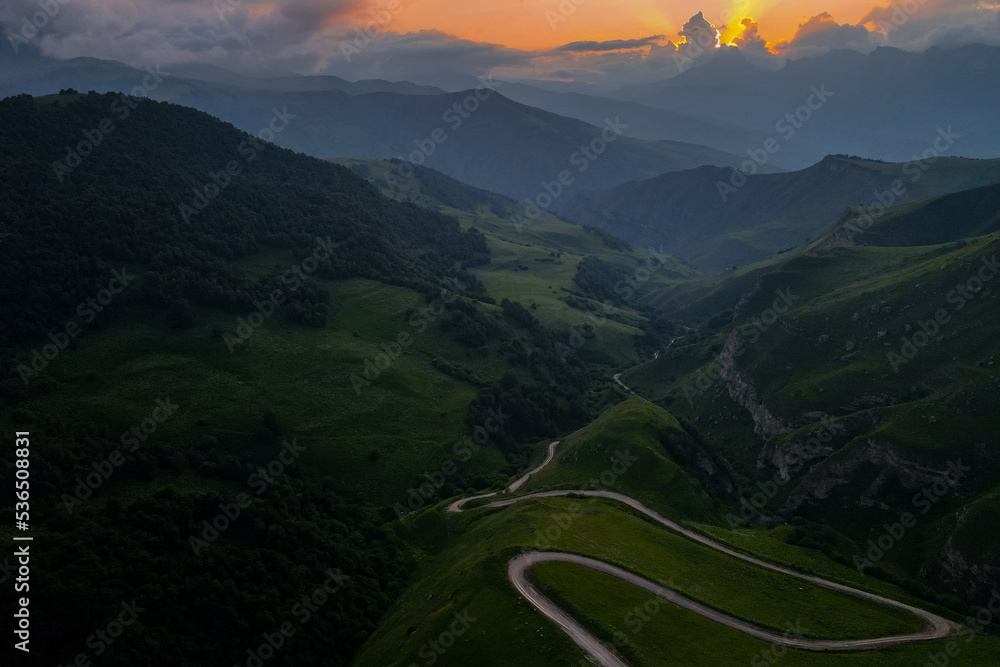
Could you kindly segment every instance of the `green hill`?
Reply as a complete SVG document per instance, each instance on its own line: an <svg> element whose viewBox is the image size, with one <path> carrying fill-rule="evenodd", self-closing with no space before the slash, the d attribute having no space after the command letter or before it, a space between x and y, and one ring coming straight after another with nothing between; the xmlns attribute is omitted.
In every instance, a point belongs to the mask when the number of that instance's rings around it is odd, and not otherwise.
<svg viewBox="0 0 1000 667"><path fill-rule="evenodd" d="M717 499L732 491L732 483L725 463L699 439L700 435L689 421L686 429L667 411L635 395L625 401L609 408L591 423L560 441L555 459L558 465L548 467L531 477L521 489L522 493L552 489L585 489L615 491L637 499L669 516L712 522L721 519L718 510L722 503ZM715 503L706 490L711 490Z"/></svg>
<svg viewBox="0 0 1000 667"><path fill-rule="evenodd" d="M38 565L37 651L47 660L70 662L93 631L93 616L113 615L121 600L142 599L144 630L125 634L108 655L117 664L221 664L245 659L247 647L295 615L287 601L311 594L338 567L348 578L322 616L294 637L295 659L345 665L413 574L410 550L391 530L396 505L426 505L465 489L498 486L527 465L534 443L580 427L621 394L610 381L610 365L638 362L650 312L621 299L598 319L583 303L596 304L576 283L578 264L591 255L626 274L652 257L608 235L547 218L530 232L518 233L516 220L479 213L481 192L431 208L387 196L349 169L281 149L192 109L116 95L70 94L39 98L20 96L0 101L0 175L7 186L0 201L0 346L4 347L0 418L7 430L32 432L33 532L48 546ZM176 603L174 596L205 601L195 613ZM659 267L648 283L667 284L673 274ZM12 454L7 453L2 478L13 484ZM211 646L192 658L192 646ZM429 498L418 494L433 479Z"/></svg>
<svg viewBox="0 0 1000 667"><path fill-rule="evenodd" d="M382 92L351 94L336 90L302 91L234 90L197 82L187 91L163 99L197 108L252 132L267 125L274 109L286 109L295 119L275 140L278 145L321 158L404 159L413 165L430 167L474 186L560 210L573 194L705 164L735 166L743 158L703 146L679 141L645 141L622 135L620 123L629 124L625 116L603 118L594 125L508 100L500 82L488 82L475 89L431 95ZM405 167L396 173L405 177L409 170ZM542 183L554 183L547 192ZM544 204L550 194L555 202ZM563 171L569 176L559 183Z"/></svg>
<svg viewBox="0 0 1000 667"><path fill-rule="evenodd" d="M631 182L576 198L564 212L569 218L580 223L594 225L636 244L656 246L704 269L719 269L761 261L780 251L803 244L841 219L847 207L897 205L1000 182L1000 160L974 160L946 157L926 162L887 163L844 156L831 156L807 169L789 173L744 175L733 170L709 167L665 174L643 181Z"/></svg>
<svg viewBox="0 0 1000 667"><path fill-rule="evenodd" d="M624 373L622 380L649 400L664 400L672 411L691 418L709 441L720 443L736 474L748 476L739 491L745 500L762 503L742 514L749 523L783 521L798 517L830 527L853 542L853 547L834 535L803 526L798 538L916 591L956 601L983 598L998 582L991 564L997 556L995 542L974 535L995 511L995 462L999 454L995 408L997 340L995 261L1000 245L995 232L972 238L965 237L997 228L994 186L891 209L846 245L843 225L821 240L741 273L702 284L704 297L720 305L721 284L730 283L729 315L681 338L655 360ZM885 552L869 548L908 512L920 521Z"/></svg>
<svg viewBox="0 0 1000 667"><path fill-rule="evenodd" d="M426 509L406 521L401 533L418 545L424 561L417 582L402 596L358 656L357 665L407 665L433 655L435 664L542 665L578 663L584 655L552 624L530 607L507 580L507 561L527 550L550 550L590 556L637 572L717 609L762 626L785 630L791 617L806 636L831 638L862 637L917 630L923 624L908 616L767 571L702 546L646 521L614 501L572 495L565 497L528 498L505 507L468 509L461 513L446 512L443 504ZM609 471L616 477L606 488L626 493L638 492L672 515L692 515L693 499L684 450L663 445L663 435L681 440L688 435L670 414L635 396L601 414L594 423L562 439L555 458L526 484L523 493L562 488L594 489L590 481ZM684 656L688 660L706 635L726 640L707 648L716 660L733 664L768 649L766 645L660 601L653 612L639 609L651 596L575 565L547 562L532 569L535 585L602 639L609 640L630 664L656 665ZM789 545L789 531L732 530L709 524L688 524L738 548L799 569L904 600L913 599L895 587L859 573L807 548ZM865 664L909 664L931 651L941 650L945 642L929 642L884 651L851 653L849 659ZM843 658L796 650L796 664L839 664ZM995 638L983 637L974 651L987 661L999 650ZM621 447L630 448L640 461L615 472L615 460L628 461ZM701 515L714 515L703 494ZM677 636L693 627L706 634Z"/></svg>

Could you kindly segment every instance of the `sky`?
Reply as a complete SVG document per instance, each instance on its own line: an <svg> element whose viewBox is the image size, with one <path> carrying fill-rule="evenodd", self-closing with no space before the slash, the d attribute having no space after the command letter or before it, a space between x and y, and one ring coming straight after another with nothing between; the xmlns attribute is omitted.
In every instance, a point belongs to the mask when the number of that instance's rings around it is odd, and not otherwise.
<svg viewBox="0 0 1000 667"><path fill-rule="evenodd" d="M48 56L60 58L88 56L118 60L136 66L205 63L249 74L293 73L338 75L350 79L377 78L431 82L442 74L581 82L594 85L642 83L667 79L706 61L705 55L735 50L760 67L778 69L789 59L821 55L835 48L869 52L880 45L919 51L932 46L953 47L975 42L1000 46L1000 0L756 0L4 0L0 6L0 26L14 52L27 40Z"/></svg>

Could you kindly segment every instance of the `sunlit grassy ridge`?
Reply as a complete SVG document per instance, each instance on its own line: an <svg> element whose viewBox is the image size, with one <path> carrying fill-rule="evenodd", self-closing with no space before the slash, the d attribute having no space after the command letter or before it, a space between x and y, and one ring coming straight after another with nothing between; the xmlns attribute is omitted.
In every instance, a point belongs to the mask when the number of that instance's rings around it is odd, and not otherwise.
<svg viewBox="0 0 1000 667"><path fill-rule="evenodd" d="M836 547L842 558L865 557L870 544L906 511L917 516L921 524L879 561L875 571L934 598L927 586L927 572L935 573L938 598L954 605L968 599L968 588L956 582L942 558L942 548L957 548L967 562L989 562L997 551L993 540L986 539L981 529L995 512L997 433L1000 428L995 408L1000 327L995 311L1000 287L996 270L1000 244L996 237L995 185L895 208L859 228L859 216L848 216L825 237L765 263L667 290L688 300L687 312L705 315L728 300L729 308L699 330L680 337L661 357L624 372L622 380L640 394L692 419L710 441L720 444L748 497L774 476L781 453L795 449L817 431L825 417L836 418L838 432L826 450L795 470L767 499L765 514L777 514L782 508L836 529L855 543ZM755 434L750 412L731 397L729 384L719 378L725 341L743 343L733 363L744 387L751 386L758 418L765 407L786 429L767 440ZM913 497L957 462L972 469L927 506ZM966 570L978 600L988 596L988 579ZM778 294L795 297L786 313L772 310Z"/></svg>
<svg viewBox="0 0 1000 667"><path fill-rule="evenodd" d="M556 453L555 465L550 465L531 477L520 493L552 489L582 489L615 491L631 496L655 509L671 512L670 516L704 520L718 519L718 506L701 485L698 472L705 476L695 459L699 455L711 462L710 453L688 433L674 417L665 410L636 396L630 396L627 400L603 412L595 421L561 441ZM673 460L672 454L687 453L687 461ZM720 466L716 476L724 476L725 470Z"/></svg>
<svg viewBox="0 0 1000 667"><path fill-rule="evenodd" d="M883 607L754 566L678 536L611 500L571 497L527 499L503 508L467 509L461 514L447 513L442 506L423 511L399 530L420 545L425 555L416 583L406 592L359 655L358 665L408 665L419 660L420 650L447 632L456 612L478 618L475 626L437 659L439 664L575 664L580 651L521 599L506 578L507 561L525 549L554 550L582 554L613 563L671 587L696 600L762 626L784 631L788 622L799 622L806 636L828 638L868 637L922 630L923 622L904 612ZM671 471L674 485L687 477L666 455L655 455L657 432L684 433L678 421L663 410L635 397L605 411L594 423L563 439L554 462L531 478L526 491L544 490L554 483L565 489L593 474L594 465L605 463L607 447L627 446L646 451L642 462L619 475L614 490L626 493L654 488L650 501L671 516L690 514L690 500L676 498L652 479ZM607 637L634 601L639 605L650 597L625 584L609 586L584 568L547 564L535 569L586 626ZM734 531L704 523L691 525L742 550L808 572L899 599L913 600L900 590L835 563L818 552L786 544L787 531ZM664 625L632 648L643 665L695 650L703 637L729 636L716 630L678 640L680 653L650 651L667 635L715 624L693 620L688 613L674 610L662 614L666 623L677 623L672 629ZM744 637L739 643L712 647L708 654L736 659L748 648L751 656L765 644ZM903 650L909 660L922 654L919 646ZM996 652L996 642L984 640Z"/></svg>
<svg viewBox="0 0 1000 667"><path fill-rule="evenodd" d="M529 665L572 664L575 650L566 646L550 624L532 610L525 613L525 605L506 578L506 562L525 548L545 548L582 554L611 562L673 587L688 596L739 617L780 630L788 618L798 618L818 636L841 638L918 630L922 622L902 614L753 566L679 537L624 510L610 500L533 499L498 510L476 510L461 515L425 514L411 530L443 547L421 569L419 581L401 599L359 656L357 665L406 665L415 660L420 647L446 630L453 612L468 611L479 623L457 648L442 656L442 665L460 665L478 655L488 664L504 665L512 658ZM531 627L530 636L520 630Z"/></svg>
<svg viewBox="0 0 1000 667"><path fill-rule="evenodd" d="M557 597L590 632L608 644L619 646L619 653L634 667L663 665L770 664L804 665L821 667L847 665L910 667L925 664L930 656L957 656L955 664L968 665L992 664L1000 658L1000 641L990 636L932 641L895 647L873 652L820 653L774 646L667 603L614 577L572 564L564 563L544 563L534 570L548 593ZM790 635L807 634L815 629L800 617L789 615L784 630Z"/></svg>

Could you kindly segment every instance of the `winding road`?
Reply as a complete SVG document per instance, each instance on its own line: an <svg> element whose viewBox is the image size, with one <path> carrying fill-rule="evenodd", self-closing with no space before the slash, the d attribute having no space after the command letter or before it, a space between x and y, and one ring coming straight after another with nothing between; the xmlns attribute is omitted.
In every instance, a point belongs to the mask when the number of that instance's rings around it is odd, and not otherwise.
<svg viewBox="0 0 1000 667"><path fill-rule="evenodd" d="M533 469L529 471L506 488L502 493L513 493L525 483L533 475L550 463L554 456L556 446L561 442L559 441L553 441L548 447L547 455L543 462ZM493 492L489 493L473 496L457 500L448 506L447 511L452 512L460 512L462 507L465 504L473 500L495 496L499 492Z"/></svg>
<svg viewBox="0 0 1000 667"><path fill-rule="evenodd" d="M879 649L905 643L945 638L960 629L957 625L938 615L898 601L774 564L738 551L682 526L626 495L607 491L579 490L557 490L534 493L488 503L481 507L503 507L528 499L574 495L603 498L623 503L669 529L693 541L749 563L833 590L907 611L926 620L929 626L922 632L874 638L839 640L812 639L776 633L703 605L659 584L620 567L581 555L561 552L530 551L513 558L508 564L508 578L522 596L559 627L579 646L605 667L629 667L621 658L557 605L540 593L526 578L527 570L541 562L566 562L575 563L621 579L672 603L726 626L775 645L814 651L847 651ZM557 441L550 444L548 454L544 462L509 486L503 493L513 492L553 459ZM471 500L494 496L495 492L458 500L447 506L449 512L461 512L464 504Z"/></svg>
<svg viewBox="0 0 1000 667"><path fill-rule="evenodd" d="M613 375L613 380L618 384L624 389L629 392L634 394L635 392L623 383L620 379L621 373Z"/></svg>

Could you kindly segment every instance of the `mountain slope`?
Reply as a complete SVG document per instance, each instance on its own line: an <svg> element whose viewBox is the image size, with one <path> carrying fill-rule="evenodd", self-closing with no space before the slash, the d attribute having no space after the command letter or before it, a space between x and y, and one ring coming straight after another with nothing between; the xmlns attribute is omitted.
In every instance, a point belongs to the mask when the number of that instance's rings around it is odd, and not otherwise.
<svg viewBox="0 0 1000 667"><path fill-rule="evenodd" d="M996 230L1000 221L1000 185L992 185L963 191L888 209L885 213L864 208L849 211L832 232L819 241L816 247L826 247L843 243L871 246L905 246L936 245L983 235Z"/></svg>
<svg viewBox="0 0 1000 667"><path fill-rule="evenodd" d="M695 117L739 124L778 137L775 124L807 103L813 88L825 87L833 95L806 118L791 138L781 141L808 155L808 161L795 166L801 167L830 153L858 154L891 161L911 160L932 146L938 129L951 127L961 138L950 154L990 159L1000 154L1000 136L995 132L992 111L1000 101L1000 47L976 44L954 49L933 47L923 52L909 52L883 46L866 55L852 50L834 50L822 56L792 60L775 73L755 71L728 61L740 58L740 54L727 54L726 62L692 69L658 85L646 85L616 93L625 99ZM715 80L702 70L709 68L718 69ZM724 76L726 69L737 72L737 76Z"/></svg>
<svg viewBox="0 0 1000 667"><path fill-rule="evenodd" d="M214 665L245 661L247 647L293 616L288 604L345 574L334 597L296 638L296 660L345 665L414 571L410 551L391 530L398 505L412 510L466 488L500 485L527 464L533 442L578 428L618 394L606 369L640 358L634 342L648 315L624 303L586 339L574 328L543 324L513 290L495 300L484 283L498 237L518 238L514 220L491 217L491 240L473 226L479 206L472 191L449 214L390 198L348 169L278 148L193 109L117 95L67 94L42 98L20 96L0 101L0 176L7 187L0 202L1 424L32 435L33 533L49 546L37 562L36 651L50 663L70 663L94 631L93 616L115 617L123 600L137 599L144 610L140 627L120 637L107 657L112 664ZM591 251L610 263L632 268L647 256L604 234L547 218L538 231L504 243L504 258L527 267L517 275L556 268L542 279L554 291L574 285L576 263ZM560 248L580 253L563 264L535 262ZM589 315L552 297L577 326ZM14 482L9 458L0 471L3 485ZM103 591L97 598L72 593L80 588ZM428 495L422 490L436 472L441 478ZM176 600L202 599L195 611Z"/></svg>
<svg viewBox="0 0 1000 667"><path fill-rule="evenodd" d="M628 119L611 117L599 127L518 104L502 96L502 86L498 93L485 89L440 95L409 96L387 93L350 96L337 93L272 94L261 92L193 92L176 100L199 108L251 131L266 125L274 108L285 109L296 118L275 140L279 145L320 157L401 158L439 170L466 183L523 201L527 197L543 208L560 209L575 192L705 164L734 165L739 159L701 146L676 142L646 142L620 136L620 123L628 124ZM567 172L566 183L558 183L561 172Z"/></svg>
<svg viewBox="0 0 1000 667"><path fill-rule="evenodd" d="M505 82L502 87L505 96L515 101L567 117L576 118L595 125L600 125L604 118L619 115L629 123L624 135L645 140L671 140L695 143L742 157L750 147L762 145L768 134L757 130L740 126L737 118L724 122L682 114L633 102L579 93L561 93L523 84ZM772 165L784 168L794 168L808 160L807 154L796 155L794 144L782 154L775 154Z"/></svg>
<svg viewBox="0 0 1000 667"><path fill-rule="evenodd" d="M830 156L805 170L784 174L759 174L746 177L732 170L707 167L669 174L578 197L566 210L566 215L577 222L598 226L631 242L644 245L663 245L664 249L699 266L716 269L759 261L781 250L800 244L837 221L849 206L894 204L919 200L989 184L1000 183L1000 160L972 160L944 157L933 162L885 163L844 156Z"/></svg>
<svg viewBox="0 0 1000 667"><path fill-rule="evenodd" d="M335 77L286 77L263 79L235 76L227 82L219 71L190 67L177 69L189 79L158 70L155 77L117 62L83 58L66 61L37 58L15 59L7 72L0 76L0 93L51 93L64 88L129 92L148 81L142 95L200 109L255 135L268 126L279 111L290 123L272 137L275 144L321 158L401 158L436 169L467 183L520 200L529 198L541 208L561 209L573 193L706 164L738 165L742 158L686 141L643 141L621 135L631 120L619 111L597 119L594 125L519 104L504 97L501 82L496 91L485 87L457 93L434 94L435 89L403 82L365 81L351 83Z"/></svg>
<svg viewBox="0 0 1000 667"><path fill-rule="evenodd" d="M891 209L848 244L839 225L826 237L729 279L745 291L730 291L729 316L681 339L655 360L622 375L623 382L650 399L664 399L675 413L691 417L711 441L725 443L725 455L736 471L749 475L740 512L733 512L731 525L804 520L796 536L854 566L952 606L964 600L984 600L1000 580L997 542L977 534L996 512L998 444L995 399L998 382L997 278L1000 274L995 185ZM907 512L916 520L909 530L882 537ZM720 287L710 286L717 304Z"/></svg>

